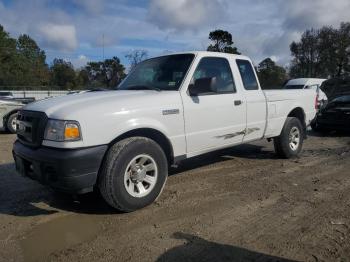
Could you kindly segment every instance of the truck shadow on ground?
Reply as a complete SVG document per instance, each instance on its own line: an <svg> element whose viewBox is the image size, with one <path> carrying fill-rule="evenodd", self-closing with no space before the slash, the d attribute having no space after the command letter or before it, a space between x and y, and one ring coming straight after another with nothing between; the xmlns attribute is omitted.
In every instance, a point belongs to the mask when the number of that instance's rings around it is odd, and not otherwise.
<svg viewBox="0 0 350 262"><path fill-rule="evenodd" d="M245 144L243 145L237 146L208 153L200 156L187 159L179 163L178 167L172 167L169 171L169 175L173 175L180 174L183 172L198 168L207 166L213 164L231 160L236 158L251 159L260 160L265 159L278 160L278 158L275 154L273 150L268 149L263 145Z"/></svg>
<svg viewBox="0 0 350 262"><path fill-rule="evenodd" d="M78 213L89 214L116 214L120 213L107 205L100 195L96 192L78 196L71 196L57 193L45 186L41 185L37 182L25 177L23 177L16 173L14 163L0 165L0 178L2 182L0 185L0 213L18 216L29 216L48 215L56 213L61 210ZM263 146L253 145L249 144L235 147L210 153L184 161L176 168L170 168L169 175L180 175L189 170L207 166L208 165L234 159L236 157L254 159L278 159L272 151L266 151Z"/></svg>
<svg viewBox="0 0 350 262"><path fill-rule="evenodd" d="M77 213L94 214L107 214L118 213L114 209L110 208L97 193L92 193L76 197L55 192L47 187L42 185L37 182L25 177L23 177L16 173L14 163L9 164L0 164L0 177L1 181L0 188L0 213L16 216L31 216L48 215L56 213L60 210L68 211Z"/></svg>
<svg viewBox="0 0 350 262"><path fill-rule="evenodd" d="M184 244L173 248L169 250L160 256L157 260L157 262L189 261L193 262L218 261L222 262L227 261L236 261L243 262L247 261L252 262L252 261L267 262L296 262L294 261L279 257L272 256L248 250L243 248L211 242L199 237L188 234L178 232L173 234L174 238L182 240L186 240Z"/></svg>

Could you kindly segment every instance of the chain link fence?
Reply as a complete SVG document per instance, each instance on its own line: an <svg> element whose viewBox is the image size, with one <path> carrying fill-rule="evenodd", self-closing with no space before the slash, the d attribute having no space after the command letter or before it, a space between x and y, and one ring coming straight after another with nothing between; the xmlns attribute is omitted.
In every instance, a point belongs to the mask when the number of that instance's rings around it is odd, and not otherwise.
<svg viewBox="0 0 350 262"><path fill-rule="evenodd" d="M35 100L39 100L47 98L65 95L71 91L63 90L22 90L24 91L16 90L0 90L0 92L10 92L13 94L14 98L35 98ZM76 91L78 90L73 90Z"/></svg>

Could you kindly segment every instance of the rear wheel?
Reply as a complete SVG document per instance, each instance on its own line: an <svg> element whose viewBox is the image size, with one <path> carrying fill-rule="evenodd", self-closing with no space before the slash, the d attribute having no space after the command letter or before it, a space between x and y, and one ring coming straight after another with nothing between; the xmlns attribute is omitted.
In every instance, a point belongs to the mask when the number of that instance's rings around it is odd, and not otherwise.
<svg viewBox="0 0 350 262"><path fill-rule="evenodd" d="M100 174L99 185L101 194L108 204L119 210L127 212L142 208L154 202L161 192L165 183L168 174L167 159L162 149L157 143L150 139L141 137L131 137L123 140L115 144L109 149Z"/></svg>
<svg viewBox="0 0 350 262"><path fill-rule="evenodd" d="M17 133L16 132L17 113L14 113L12 114L7 118L6 127L9 132L15 134L13 133Z"/></svg>
<svg viewBox="0 0 350 262"><path fill-rule="evenodd" d="M297 156L301 153L304 137L304 133L302 125L299 119L292 117L288 117L285 123L281 133L278 137L274 138L274 144L275 150L278 156L285 158L292 158Z"/></svg>

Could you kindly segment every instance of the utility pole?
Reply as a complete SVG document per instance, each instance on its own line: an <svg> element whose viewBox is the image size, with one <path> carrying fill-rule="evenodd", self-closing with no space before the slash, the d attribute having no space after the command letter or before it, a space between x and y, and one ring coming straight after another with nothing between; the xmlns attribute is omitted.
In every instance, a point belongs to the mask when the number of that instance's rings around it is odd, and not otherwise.
<svg viewBox="0 0 350 262"><path fill-rule="evenodd" d="M104 34L103 32L102 39L102 47L103 51L102 49L103 53L103 62L105 60L104 49Z"/></svg>

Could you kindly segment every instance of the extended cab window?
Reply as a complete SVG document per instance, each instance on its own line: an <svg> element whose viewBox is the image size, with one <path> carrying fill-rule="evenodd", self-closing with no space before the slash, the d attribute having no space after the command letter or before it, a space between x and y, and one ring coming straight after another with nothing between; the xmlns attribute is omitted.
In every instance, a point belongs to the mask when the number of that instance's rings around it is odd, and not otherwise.
<svg viewBox="0 0 350 262"><path fill-rule="evenodd" d="M192 84L197 80L201 78L215 78L215 87L216 93L220 94L225 93L232 93L236 92L235 86L230 66L226 58L206 57L201 59L195 71L191 81Z"/></svg>
<svg viewBox="0 0 350 262"><path fill-rule="evenodd" d="M243 83L245 89L248 90L258 90L259 88L256 77L254 73L254 70L251 64L248 60L238 60L240 59L236 60Z"/></svg>

